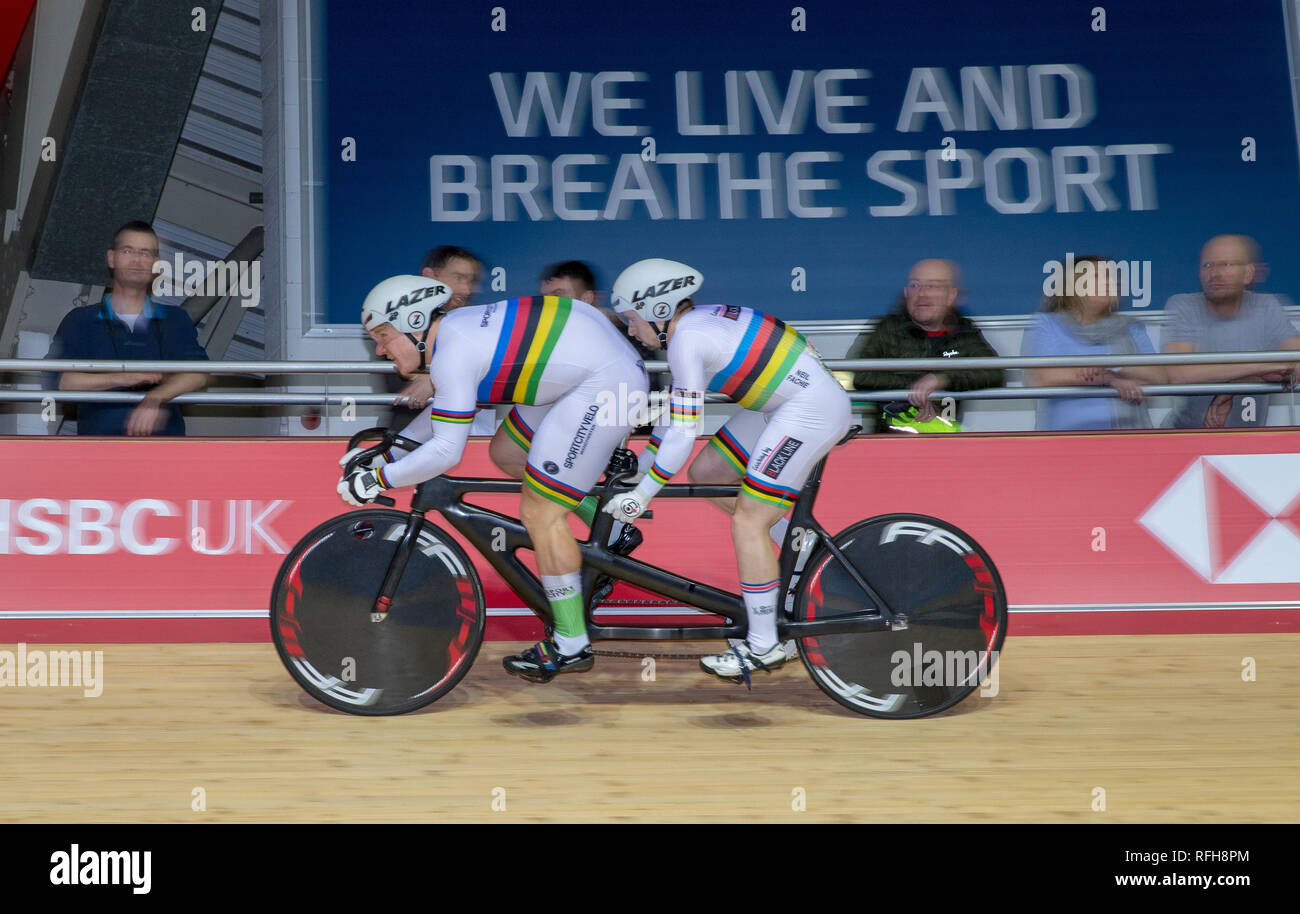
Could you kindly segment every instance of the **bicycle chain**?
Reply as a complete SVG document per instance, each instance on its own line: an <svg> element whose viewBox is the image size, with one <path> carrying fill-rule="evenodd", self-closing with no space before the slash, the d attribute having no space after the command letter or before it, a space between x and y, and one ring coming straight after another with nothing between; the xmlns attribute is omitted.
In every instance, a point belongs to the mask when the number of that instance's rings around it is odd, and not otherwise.
<svg viewBox="0 0 1300 914"><path fill-rule="evenodd" d="M612 651L598 650L593 647L592 651L594 655L599 656L639 659L650 657L658 659L679 660L697 660L713 656L718 652L704 653L667 653L646 651L640 652ZM644 600L620 600L611 605L619 606L630 605L646 605L679 606L684 604L672 601ZM604 608L612 604L602 603L600 608Z"/></svg>
<svg viewBox="0 0 1300 914"><path fill-rule="evenodd" d="M709 653L674 653L640 652L608 651L592 648L593 655L600 656L634 659L642 659L648 657L659 659L676 660L697 660L714 655L717 652Z"/></svg>
<svg viewBox="0 0 1300 914"><path fill-rule="evenodd" d="M598 650L593 647L593 654L600 656L634 659L642 659L648 657L671 660L697 660L714 655L710 653L671 653L644 651L640 652ZM626 606L630 605L641 606L651 605L666 606L681 606L680 602L656 600L621 600L611 605L618 606ZM608 608L611 603L602 603L600 609Z"/></svg>

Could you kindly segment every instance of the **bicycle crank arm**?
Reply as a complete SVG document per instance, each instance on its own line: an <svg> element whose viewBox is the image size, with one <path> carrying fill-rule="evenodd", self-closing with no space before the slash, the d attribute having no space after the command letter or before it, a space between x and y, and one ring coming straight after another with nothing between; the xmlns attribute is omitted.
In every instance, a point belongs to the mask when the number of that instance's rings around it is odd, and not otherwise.
<svg viewBox="0 0 1300 914"><path fill-rule="evenodd" d="M778 621L778 638L793 638L823 636L829 635L889 631L896 627L897 619L892 622L883 618L879 613L873 611L856 613L819 620L785 622Z"/></svg>

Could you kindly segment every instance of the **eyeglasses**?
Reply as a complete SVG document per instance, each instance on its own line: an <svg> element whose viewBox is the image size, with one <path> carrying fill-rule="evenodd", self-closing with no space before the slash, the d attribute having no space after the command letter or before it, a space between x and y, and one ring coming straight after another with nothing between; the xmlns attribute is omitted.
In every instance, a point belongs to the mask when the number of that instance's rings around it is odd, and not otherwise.
<svg viewBox="0 0 1300 914"><path fill-rule="evenodd" d="M1218 261L1205 262L1201 264L1201 269L1206 272L1211 272L1217 268L1226 270L1231 269L1239 269L1246 266L1246 262Z"/></svg>
<svg viewBox="0 0 1300 914"><path fill-rule="evenodd" d="M145 257L151 260L156 259L159 253L158 249L137 249L129 246L115 249L126 258Z"/></svg>
<svg viewBox="0 0 1300 914"><path fill-rule="evenodd" d="M931 292L943 292L952 288L952 284L945 282L931 282L923 283L916 281L910 281L905 288L912 292L924 291Z"/></svg>

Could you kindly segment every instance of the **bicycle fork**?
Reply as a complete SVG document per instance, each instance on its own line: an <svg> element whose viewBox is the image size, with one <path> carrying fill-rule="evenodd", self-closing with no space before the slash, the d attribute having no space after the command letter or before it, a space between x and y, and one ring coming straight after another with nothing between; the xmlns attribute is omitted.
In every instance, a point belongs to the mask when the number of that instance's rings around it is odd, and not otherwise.
<svg viewBox="0 0 1300 914"><path fill-rule="evenodd" d="M381 622L385 621L400 580L416 544L425 519L425 512L413 508L408 517L405 527L371 610L370 617L371 622Z"/></svg>

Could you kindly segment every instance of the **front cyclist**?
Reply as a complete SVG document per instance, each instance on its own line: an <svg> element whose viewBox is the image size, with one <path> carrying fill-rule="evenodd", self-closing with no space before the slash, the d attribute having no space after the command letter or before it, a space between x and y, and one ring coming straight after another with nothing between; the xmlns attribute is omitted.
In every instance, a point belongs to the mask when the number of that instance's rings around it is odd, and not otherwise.
<svg viewBox="0 0 1300 914"><path fill-rule="evenodd" d="M405 375L428 370L434 386L430 435L418 449L380 466L361 467L340 481L339 493L349 504L364 504L388 488L418 484L450 470L461 460L478 402L524 406L533 433L522 488L520 518L533 543L541 579L555 618L554 635L503 662L509 672L534 681L547 682L559 673L587 671L595 663L585 626L580 575L582 557L565 518L597 481L614 450L632 429L597 407L602 392L647 390L646 370L631 346L601 313L583 302L546 295L442 310L449 293L444 285L420 276L396 276L382 282L371 291L362 306L362 325L376 343L377 354L394 362Z"/></svg>
<svg viewBox="0 0 1300 914"><path fill-rule="evenodd" d="M665 348L672 377L670 417L651 466L634 489L610 501L604 509L626 521L639 516L656 493L686 464L700 429L700 409L706 391L720 392L744 408L716 435L742 484L732 512L732 532L748 620L748 639L727 651L700 661L706 672L737 682L756 669L775 670L788 660L776 634L780 566L768 534L792 505L813 466L847 433L851 418L850 399L798 333L778 319L748 308L723 305L696 306L691 302L703 279L700 273L683 264L658 258L635 263L623 272L614 285L611 303L628 324L628 333L651 348Z"/></svg>

